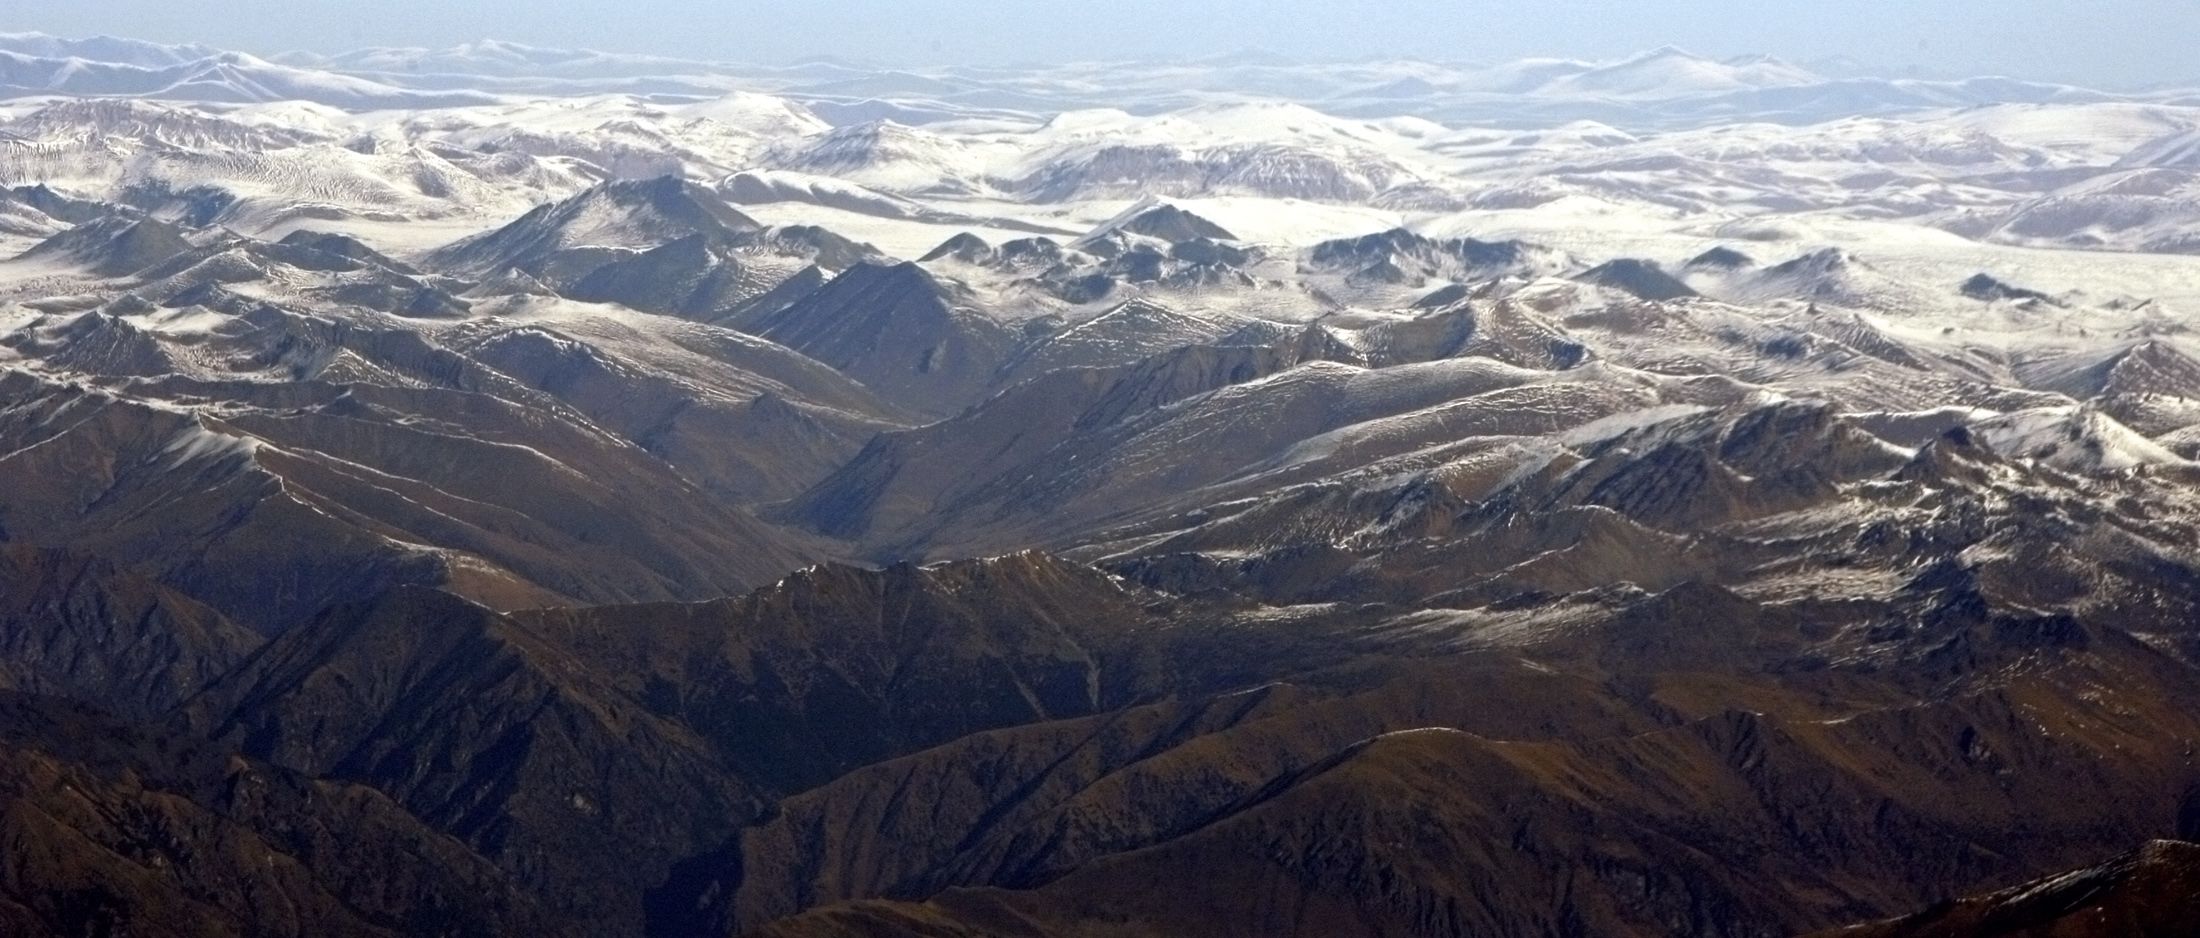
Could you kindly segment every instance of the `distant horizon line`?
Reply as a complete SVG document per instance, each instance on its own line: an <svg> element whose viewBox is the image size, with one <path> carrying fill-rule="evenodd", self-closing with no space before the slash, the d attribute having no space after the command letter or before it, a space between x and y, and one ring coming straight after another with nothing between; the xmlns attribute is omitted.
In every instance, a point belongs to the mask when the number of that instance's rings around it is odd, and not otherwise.
<svg viewBox="0 0 2200 938"><path fill-rule="evenodd" d="M1676 43L1666 43L1626 55L1603 57L1543 54L1500 59L1441 59L1412 54L1307 56L1255 45L1198 56L1139 55L1072 58L1049 62L1035 59L951 61L893 60L831 52L813 52L786 58L704 58L659 52L631 51L580 45L546 45L489 36L443 45L361 45L322 49L301 47L251 49L196 40L169 41L105 32L71 37L41 30L0 30L0 40L48 40L69 45L106 41L176 49L202 50L209 54L240 53L277 64L299 66L293 59L312 58L323 64L346 56L367 53L450 54L487 46L540 52L576 54L702 66L787 67L818 64L889 70L948 70L962 68L986 68L1040 71L1068 66L1118 64L1164 65L1259 64L1263 59L1279 67L1389 63L1423 64L1465 70L1486 70L1527 63L1569 64L1605 69L1669 55L1723 65L1773 63L1804 69L1825 80L1892 80L1960 81L1970 79L2004 79L2107 91L2130 91L2182 86L2179 80L2161 80L2138 84L2084 84L2003 72L1970 73L1935 69L1916 63L1889 65L1870 63L1844 53L1804 58L1761 50L1725 56L1700 54ZM1843 74L1825 74L1818 69L1836 65Z"/></svg>

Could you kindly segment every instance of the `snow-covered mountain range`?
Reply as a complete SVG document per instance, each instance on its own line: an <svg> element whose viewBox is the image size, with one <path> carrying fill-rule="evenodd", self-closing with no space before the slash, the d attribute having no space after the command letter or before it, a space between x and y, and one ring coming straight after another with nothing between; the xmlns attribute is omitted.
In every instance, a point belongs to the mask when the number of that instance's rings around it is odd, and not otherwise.
<svg viewBox="0 0 2200 938"><path fill-rule="evenodd" d="M1669 47L1618 60L1533 59L1493 64L1418 61L1300 62L1261 53L1186 62L1097 61L1046 67L889 68L821 58L794 65L767 66L544 48L488 40L446 48L374 48L334 54L291 52L263 57L193 45L165 45L104 37L82 40L19 32L0 35L0 95L69 94L124 95L213 102L307 100L338 106L434 106L490 94L563 95L626 93L668 98L710 96L740 87L815 102L838 121L893 116L914 123L993 111L1027 112L1119 107L1144 113L1178 109L1224 97L1257 97L1321 103L1325 111L1360 118L1419 116L1451 123L1598 120L1634 128L1707 124L1749 119L1802 123L1837 117L1998 103L2190 102L2195 92L2170 89L2117 93L2003 77L1961 80L1878 77L1851 63L1794 64L1764 55L1716 60Z"/></svg>
<svg viewBox="0 0 2200 938"><path fill-rule="evenodd" d="M1804 933L2089 865L2157 836L2200 836L2200 494L2200 94L2106 92L2005 79L1878 79L1844 66L1656 51L1616 61L1300 63L1254 54L1194 62L888 70L828 60L768 67L483 44L263 57L201 47L0 35L0 742L0 932L49 935L191 920L202 934L1332 935Z"/></svg>

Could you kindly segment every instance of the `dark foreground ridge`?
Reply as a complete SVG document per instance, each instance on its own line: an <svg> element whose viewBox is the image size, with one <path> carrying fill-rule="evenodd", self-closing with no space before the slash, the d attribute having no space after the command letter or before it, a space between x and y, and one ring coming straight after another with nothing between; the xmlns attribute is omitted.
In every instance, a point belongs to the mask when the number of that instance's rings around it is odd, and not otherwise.
<svg viewBox="0 0 2200 938"><path fill-rule="evenodd" d="M1933 908L1897 920L1825 933L1817 938L1979 938L2002 935L2050 935L2059 938L2164 938L2200 933L2200 845L2179 841L2154 841L2136 851L2099 864L1988 895L1936 904Z"/></svg>

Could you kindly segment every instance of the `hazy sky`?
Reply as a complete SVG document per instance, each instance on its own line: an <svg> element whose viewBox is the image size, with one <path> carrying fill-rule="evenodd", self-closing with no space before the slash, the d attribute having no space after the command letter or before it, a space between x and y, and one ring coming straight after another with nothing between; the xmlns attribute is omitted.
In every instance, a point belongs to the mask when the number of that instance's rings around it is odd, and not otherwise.
<svg viewBox="0 0 2200 938"><path fill-rule="evenodd" d="M825 53L897 64L982 63L1108 57L1197 57L1256 47L1301 57L1406 56L1457 61L1492 61L1539 55L1606 59L1670 43L1716 57L1762 51L1799 60L1845 55L1892 71L1914 66L1967 74L2002 74L2115 86L2200 79L2189 49L2200 28L2197 0L1538 0L956 0L816 0L809 2L674 0L294 0L18 0L0 15L0 31L36 30L74 37L101 33L167 41L192 41L262 53L298 48L329 51L368 45L448 45L480 39L769 63Z"/></svg>

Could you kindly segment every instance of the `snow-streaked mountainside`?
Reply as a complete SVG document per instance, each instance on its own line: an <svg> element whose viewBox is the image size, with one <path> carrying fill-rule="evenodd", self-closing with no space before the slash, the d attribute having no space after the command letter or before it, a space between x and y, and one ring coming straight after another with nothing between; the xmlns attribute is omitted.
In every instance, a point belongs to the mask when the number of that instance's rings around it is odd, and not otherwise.
<svg viewBox="0 0 2200 938"><path fill-rule="evenodd" d="M2200 92L2112 93L2009 79L1879 79L1851 66L1657 51L1610 61L1300 63L1257 53L1199 61L889 70L827 59L768 67L484 43L258 56L197 46L0 34L0 819L0 933L259 935L1118 935L1801 934L2090 867L2151 838L2200 832Z"/></svg>
<svg viewBox="0 0 2200 938"><path fill-rule="evenodd" d="M1073 64L1044 69L871 70L835 61L771 68L534 48L506 43L263 58L195 46L0 35L8 92L0 113L0 282L12 367L75 374L74 363L110 361L122 372L271 373L254 357L214 351L264 307L424 335L510 307L602 310L781 346L882 396L857 423L944 417L1065 369L1122 367L1189 348L1279 347L1297 364L1378 368L1479 355L1521 367L1718 378L1764 394L1827 400L1860 412L1960 411L1984 444L2069 471L2126 471L2200 455L2182 344L2200 295L2194 151L2200 108L2172 92L2116 95L2003 81L1879 82L1761 57L1714 61L1671 47L1607 63L1543 59L1487 67L1401 62L1306 64L1254 56L1175 64ZM1504 119L1470 113L1483 100L1507 103Z"/></svg>

